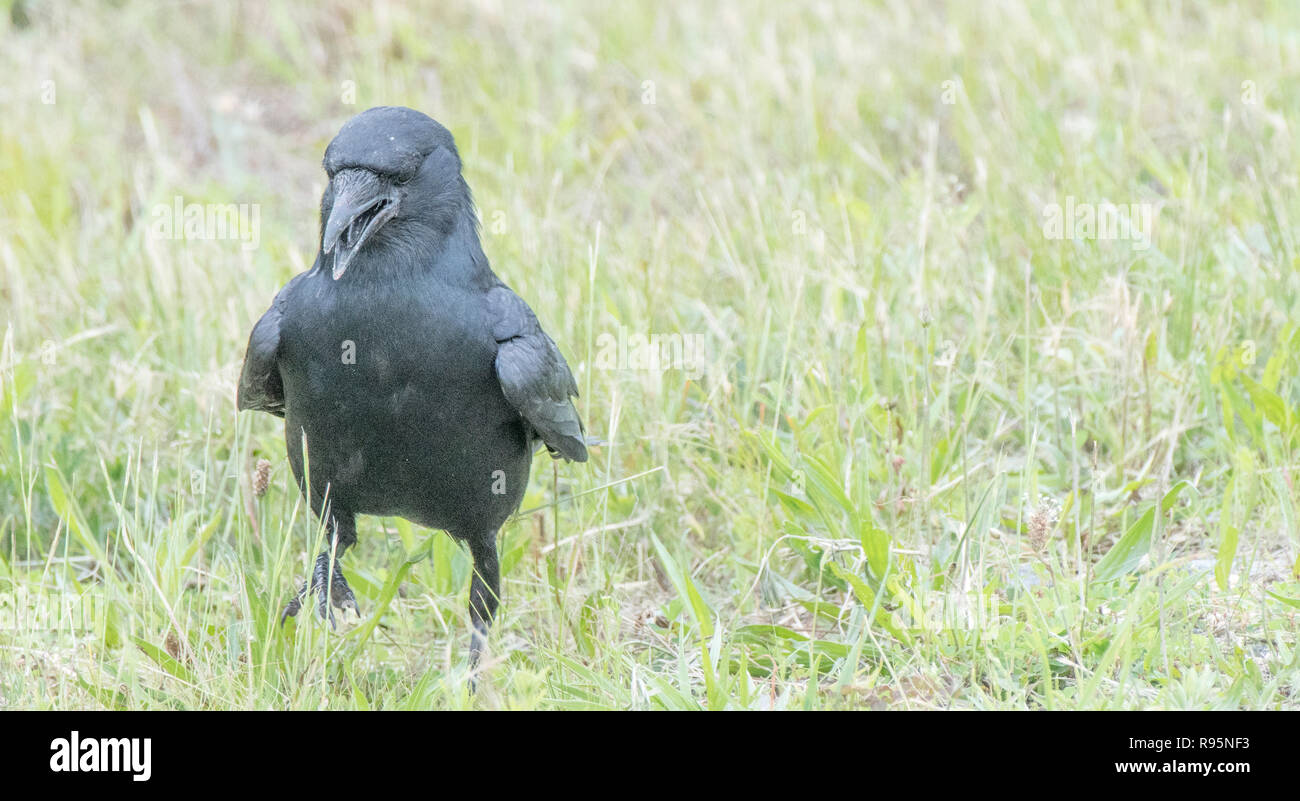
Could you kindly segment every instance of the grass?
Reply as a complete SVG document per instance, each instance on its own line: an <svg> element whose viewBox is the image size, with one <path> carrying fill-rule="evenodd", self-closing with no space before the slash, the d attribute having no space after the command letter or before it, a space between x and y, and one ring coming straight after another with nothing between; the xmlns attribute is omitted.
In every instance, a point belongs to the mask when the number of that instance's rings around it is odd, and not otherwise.
<svg viewBox="0 0 1300 801"><path fill-rule="evenodd" d="M1300 687L1300 547L1295 486L1300 415L1297 149L1291 123L1300 107L1300 8L1287 1L880 3L629 5L400 4L5 4L0 185L0 708L652 708L1295 708ZM306 615L280 629L277 615L318 548L318 532L289 479L281 427L267 415L236 415L232 395L248 332L276 290L314 258L323 147L347 117L381 103L412 105L449 124L484 219L484 246L497 272L529 301L573 365L589 430L607 441L584 466L537 461L523 511L502 530L504 606L479 694L467 692L469 556L447 537L394 519L363 519L360 546L344 562L365 614L332 631ZM1068 201L1154 207L1149 241L1044 235L1045 209ZM158 236L153 226L178 195L186 204L257 204L258 241ZM608 346L659 334L702 345L699 363L653 368ZM266 494L251 491L257 460L270 463Z"/></svg>

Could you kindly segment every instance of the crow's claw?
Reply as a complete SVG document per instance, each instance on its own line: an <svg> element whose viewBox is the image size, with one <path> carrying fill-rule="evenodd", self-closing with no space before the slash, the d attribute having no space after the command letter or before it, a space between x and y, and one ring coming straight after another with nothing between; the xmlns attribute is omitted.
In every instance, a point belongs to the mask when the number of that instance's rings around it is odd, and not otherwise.
<svg viewBox="0 0 1300 801"><path fill-rule="evenodd" d="M302 601L309 589L309 584L304 582L295 595L295 596L286 606L282 613L280 624L282 627L289 617L295 617L301 609L302 605Z"/></svg>
<svg viewBox="0 0 1300 801"><path fill-rule="evenodd" d="M286 607L281 618L281 626L288 617L296 616L301 609L305 598L309 592L316 595L316 604L318 615L333 627L336 623L332 607L342 610L351 609L360 616L360 609L354 594L343 575L340 565L335 561L331 564L329 553L323 553L318 556L310 583L305 582Z"/></svg>
<svg viewBox="0 0 1300 801"><path fill-rule="evenodd" d="M331 598L333 605L341 611L345 611L350 609L360 616L360 609L355 596L348 583L336 565L332 578L331 589Z"/></svg>

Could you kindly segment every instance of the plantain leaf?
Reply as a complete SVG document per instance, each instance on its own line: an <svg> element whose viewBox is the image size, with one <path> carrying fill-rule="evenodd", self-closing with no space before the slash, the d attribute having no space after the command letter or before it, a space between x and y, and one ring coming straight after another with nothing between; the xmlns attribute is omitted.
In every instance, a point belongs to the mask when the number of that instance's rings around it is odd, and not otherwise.
<svg viewBox="0 0 1300 801"><path fill-rule="evenodd" d="M1215 575L1216 582L1220 589L1225 591L1229 589L1230 571L1237 550L1239 535L1238 529L1232 524L1233 500L1235 489L1235 477L1230 477L1224 493L1220 517L1221 538L1216 560Z"/></svg>
<svg viewBox="0 0 1300 801"><path fill-rule="evenodd" d="M711 637L714 629L712 611L705 602L687 573L679 567L657 536L651 533L652 542L662 565L678 592L679 596L687 601L687 606L700 629L702 637Z"/></svg>
<svg viewBox="0 0 1300 801"><path fill-rule="evenodd" d="M1099 581L1106 581L1115 579L1136 569L1143 556L1149 552L1152 542L1156 506L1154 503L1128 530L1098 563L1094 572L1094 580ZM1179 493L1190 484L1185 481L1179 481L1168 490L1159 504L1162 511L1168 511Z"/></svg>

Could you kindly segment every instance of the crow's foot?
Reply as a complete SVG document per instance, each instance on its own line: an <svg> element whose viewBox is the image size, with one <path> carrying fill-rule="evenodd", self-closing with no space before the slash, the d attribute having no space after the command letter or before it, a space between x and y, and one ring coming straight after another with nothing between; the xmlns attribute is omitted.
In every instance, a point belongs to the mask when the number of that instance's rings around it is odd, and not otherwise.
<svg viewBox="0 0 1300 801"><path fill-rule="evenodd" d="M352 609L360 615L359 607L354 594L343 575L341 567L336 560L331 563L330 554L325 552L318 555L311 582L304 582L294 597L286 607L281 618L281 625L290 617L295 616L301 610L304 598L310 592L316 595L317 611L321 618L329 621L332 627L336 624L332 607L342 610Z"/></svg>

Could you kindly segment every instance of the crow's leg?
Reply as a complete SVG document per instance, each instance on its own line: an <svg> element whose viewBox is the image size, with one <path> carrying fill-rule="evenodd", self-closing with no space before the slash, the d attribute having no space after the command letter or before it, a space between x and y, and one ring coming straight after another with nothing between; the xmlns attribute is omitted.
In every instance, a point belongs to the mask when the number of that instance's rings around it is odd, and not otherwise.
<svg viewBox="0 0 1300 801"><path fill-rule="evenodd" d="M471 635L470 668L475 669L486 646L487 635L499 604L499 567L496 543L496 531L492 530L468 538L474 562L474 571L470 591L470 612L473 629Z"/></svg>
<svg viewBox="0 0 1300 801"><path fill-rule="evenodd" d="M356 542L355 516L351 513L342 512L329 515L333 523L330 547L318 555L311 580L303 584L295 596L286 607L282 615L281 624L290 616L294 616L300 611L304 597L310 592L317 596L317 610L319 615L334 625L335 621L332 606L344 610L351 608L359 614L359 608L355 596L343 575L339 561L345 551Z"/></svg>

